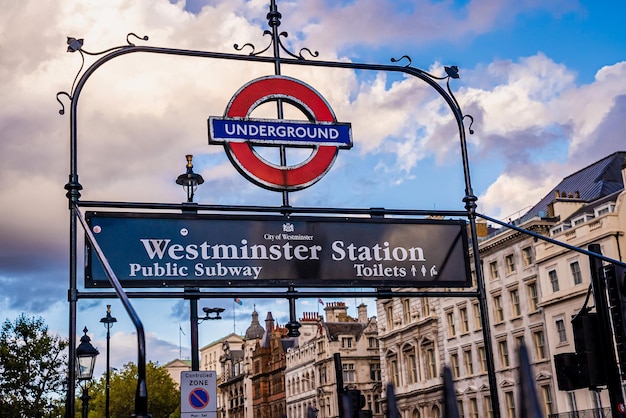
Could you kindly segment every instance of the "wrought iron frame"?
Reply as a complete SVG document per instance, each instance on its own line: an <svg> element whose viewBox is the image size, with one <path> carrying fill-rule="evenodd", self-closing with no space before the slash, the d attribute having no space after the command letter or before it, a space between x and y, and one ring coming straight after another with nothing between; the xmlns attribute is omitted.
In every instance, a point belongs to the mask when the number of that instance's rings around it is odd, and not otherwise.
<svg viewBox="0 0 626 418"><path fill-rule="evenodd" d="M60 115L65 113L62 96L69 100L70 126L70 172L68 182L65 186L69 203L70 219L69 289L68 293L69 315L68 416L73 416L75 405L75 352L77 303L79 299L119 298L136 328L138 348L138 379L133 417L148 417L148 397L145 378L146 351L143 325L129 298L222 298L233 297L233 292L204 292L197 289L188 289L184 292L126 292L108 263L105 255L87 226L81 208L104 208L258 213L359 215L380 216L392 215L411 216L426 216L431 215L467 218L470 230L471 248L476 279L476 290L458 291L403 291L400 295L411 297L451 297L478 298L486 353L488 380L494 417L499 418L500 411L485 285L481 269L476 226L477 217L554 243L579 252L589 253L577 247L568 247L562 243L477 213L476 197L472 188L466 138L465 119L471 120L467 131L472 134L473 117L464 114L450 87L450 80L459 78L458 67L444 67L445 75L436 76L413 66L409 55L391 59L392 64L378 64L316 60L304 58L318 58L319 52L304 48L297 53L290 52L281 40L287 37L287 32L278 32L282 17L277 8L275 0L271 0L267 18L270 29L263 32L272 38L266 47L259 50L252 44L234 45L235 53L228 53L166 48L137 45L131 41L149 41L147 36L140 37L133 33L127 35L126 44L95 53L83 49L83 39L68 38L68 52L79 52L82 62L73 82L70 92L59 92L56 97L61 106ZM78 179L78 99L86 83L96 70L112 59L132 53L144 53L273 64L276 75L281 74L281 65L317 67L404 74L418 78L435 90L447 105L457 124L465 189L464 210L400 210L380 208L348 208L292 207L289 203L289 191L282 191L282 206L230 206L183 203L179 204L93 201L80 201L82 187ZM77 287L77 240L79 223L103 265L114 291L81 292ZM272 298L283 297L290 301L290 320L288 327L297 335L298 325L295 314L295 299L306 297L344 297L346 292L297 291L293 286L284 291L252 292L236 292L238 297ZM378 289L374 291L362 291L353 293L364 297L389 298L399 294L389 289ZM98 57L91 65L85 67L85 55ZM281 166L286 164L285 149L281 147L280 154ZM591 252L603 260L624 265L618 261ZM282 118L282 103L278 100L278 117ZM262 55L271 50L272 56Z"/></svg>

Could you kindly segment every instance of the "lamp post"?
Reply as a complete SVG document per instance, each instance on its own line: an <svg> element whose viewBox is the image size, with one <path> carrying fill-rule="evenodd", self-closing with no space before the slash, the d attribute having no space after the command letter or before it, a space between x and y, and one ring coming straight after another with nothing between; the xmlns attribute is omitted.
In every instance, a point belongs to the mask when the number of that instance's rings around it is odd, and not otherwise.
<svg viewBox="0 0 626 418"><path fill-rule="evenodd" d="M187 197L186 203L193 204L193 199L198 186L204 183L203 177L199 174L193 172L192 155L189 154L185 156L187 161L186 168L186 172L177 177L176 183L184 187ZM192 371L199 371L198 344L198 330L197 326L198 306L198 296L189 296L190 306L190 318L191 330L190 334L192 350L191 359L191 367ZM191 205L183 207L183 213L195 213L198 211ZM197 289L186 288L185 292L195 292Z"/></svg>
<svg viewBox="0 0 626 418"><path fill-rule="evenodd" d="M111 305L107 305L107 311L106 316L100 319L100 322L103 323L107 330L106 341L106 375L105 398L105 414L106 418L109 418L110 394L110 329L117 320L116 318L111 316Z"/></svg>
<svg viewBox="0 0 626 418"><path fill-rule="evenodd" d="M219 307L215 307L211 308L206 307L202 308L202 309L205 314L205 316L201 318L197 318L197 310L196 312L196 316L192 322L192 339L191 343L192 347L192 370L196 371L199 370L199 358L198 335L198 324L206 320L219 320L223 318L219 315L226 309ZM194 364L196 368L194 370Z"/></svg>
<svg viewBox="0 0 626 418"><path fill-rule="evenodd" d="M198 186L204 183L203 177L199 174L193 172L192 155L186 155L187 164L186 165L186 172L178 176L176 180L176 184L182 185L186 192L187 196L187 203L192 203L194 196L196 190Z"/></svg>
<svg viewBox="0 0 626 418"><path fill-rule="evenodd" d="M81 402L82 400L82 418L88 418L88 404L90 397L88 393L89 383L93 376L96 358L99 352L90 342L91 340L87 334L88 330L86 326L83 330L84 334L81 338L80 343L76 350L76 363L77 367L76 374L82 389Z"/></svg>

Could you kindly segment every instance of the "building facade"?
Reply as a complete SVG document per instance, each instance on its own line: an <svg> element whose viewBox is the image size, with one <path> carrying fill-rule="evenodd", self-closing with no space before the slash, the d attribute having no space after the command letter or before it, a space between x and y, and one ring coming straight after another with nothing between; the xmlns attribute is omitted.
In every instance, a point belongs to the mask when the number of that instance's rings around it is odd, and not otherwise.
<svg viewBox="0 0 626 418"><path fill-rule="evenodd" d="M377 317L368 318L366 305L362 304L357 307L357 318L350 317L347 313L347 305L343 302L326 303L324 310L326 318L315 313L305 313L301 321L301 335L294 346L287 351L285 377L287 391L286 404L288 417L305 418L311 408L319 418L339 417L339 403L337 385L337 366L334 354L339 353L341 367L341 377L344 389L359 390L365 400L365 409L371 410L374 417L382 417L383 411L380 403L382 388L378 339Z"/></svg>
<svg viewBox="0 0 626 418"><path fill-rule="evenodd" d="M597 417L601 408L609 405L607 392L584 389L566 391L559 388L554 360L556 354L575 351L571 320L583 307L590 285L589 257L509 228L502 228L478 239L482 273L485 283L492 342L484 342L481 326L481 313L476 300L450 297L430 298L395 298L377 301L383 379L396 385L397 402L402 418L442 417L441 367L448 364L454 376L458 407L461 415L473 418L493 416L487 376L485 344L490 344L494 357L500 416L510 418L517 417L519 413L517 347L523 343L528 349L536 388L546 416L571 416L577 412ZM624 185L626 181L625 152L617 152L567 177L521 218L510 221L513 225L586 250L590 243L599 244L604 255L623 261L625 248L626 212Z"/></svg>

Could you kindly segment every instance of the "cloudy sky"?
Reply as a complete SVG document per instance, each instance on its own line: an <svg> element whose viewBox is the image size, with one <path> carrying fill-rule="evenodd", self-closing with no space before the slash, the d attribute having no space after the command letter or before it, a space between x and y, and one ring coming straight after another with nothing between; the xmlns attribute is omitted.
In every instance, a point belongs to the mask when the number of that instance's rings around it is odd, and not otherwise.
<svg viewBox="0 0 626 418"><path fill-rule="evenodd" d="M623 29L624 1L526 0L352 0L277 0L287 48L295 53L303 48L319 52L319 59L389 64L391 59L409 55L414 66L440 76L444 65L458 65L461 77L450 84L464 112L473 116L475 134L468 138L472 180L481 213L504 219L522 214L565 176L613 152L626 150L624 113L626 109L626 33ZM107 0L20 1L0 0L0 81L0 313L12 321L22 312L43 317L53 331L68 335L68 212L64 189L69 173L69 116L59 114L58 92L72 93L74 79L81 70L81 54L67 52L67 36L84 39L84 50L93 54L126 44L127 33L150 37L146 42L131 38L135 44L238 54L232 46L250 43L259 51L266 46L268 0L189 0ZM78 166L83 200L98 200L178 203L186 197L174 180L184 169L184 154L193 153L195 168L206 180L195 195L200 203L234 205L281 205L280 194L255 187L236 172L220 147L207 144L207 117L221 115L233 94L245 83L257 77L275 73L272 65L137 53L109 61L89 79L80 96L78 116ZM291 204L299 206L374 207L421 209L462 209L464 192L458 137L452 117L431 89L418 80L393 74L283 66L282 72L312 85L326 98L340 121L353 123L354 148L341 151L330 173L312 188L291 194ZM148 358L163 363L178 357L189 358L188 304L181 300L134 300L148 335ZM112 330L112 365L118 367L137 356L133 326L117 301L79 300L78 329L87 326L96 346L104 352L105 330L99 322L110 302L118 322ZM287 301L246 300L233 312L232 300L200 300L200 306L225 306L224 320L199 325L201 346L232 331L245 332L254 303L263 320L270 309L280 324L288 322ZM317 300L298 300L298 311L318 311ZM348 299L351 315L360 301ZM98 57L85 54L85 68ZM68 99L61 94L60 100L67 110Z"/></svg>

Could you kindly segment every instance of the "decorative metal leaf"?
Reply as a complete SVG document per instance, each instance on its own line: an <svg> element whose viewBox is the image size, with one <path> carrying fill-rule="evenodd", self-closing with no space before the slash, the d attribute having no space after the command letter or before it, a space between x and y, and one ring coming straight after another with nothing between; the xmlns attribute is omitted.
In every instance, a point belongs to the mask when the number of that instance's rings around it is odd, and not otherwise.
<svg viewBox="0 0 626 418"><path fill-rule="evenodd" d="M81 49L84 43L84 39L77 39L72 37L68 37L67 40L68 47L67 52L75 52Z"/></svg>
<svg viewBox="0 0 626 418"><path fill-rule="evenodd" d="M445 66L444 68L447 75L452 78L457 79L459 78L458 66L451 66L449 67Z"/></svg>

